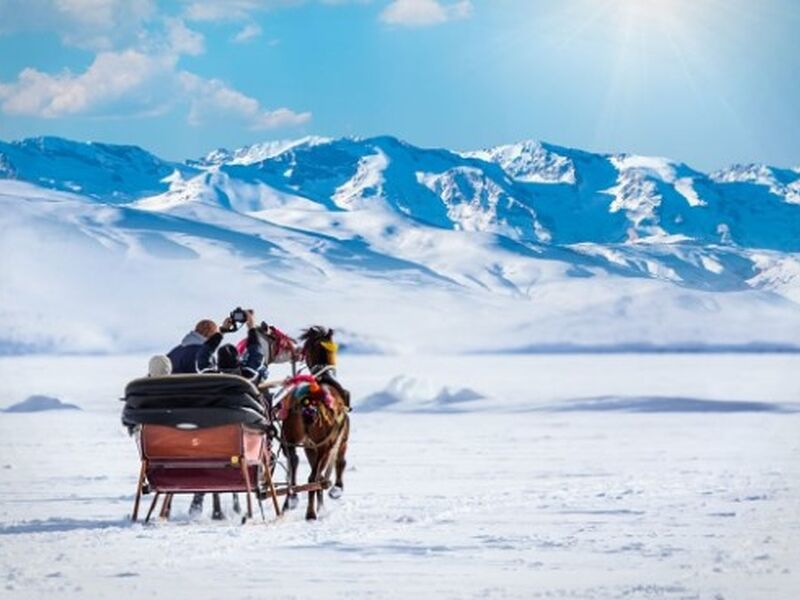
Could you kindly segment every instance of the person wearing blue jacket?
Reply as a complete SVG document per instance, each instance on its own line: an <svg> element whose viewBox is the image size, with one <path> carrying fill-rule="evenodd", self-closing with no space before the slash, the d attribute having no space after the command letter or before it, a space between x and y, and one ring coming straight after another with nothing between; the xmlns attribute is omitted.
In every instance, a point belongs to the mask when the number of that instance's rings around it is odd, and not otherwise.
<svg viewBox="0 0 800 600"><path fill-rule="evenodd" d="M219 332L219 327L215 322L209 319L205 319L198 322L193 330L188 333L179 344L167 353L172 365L172 374L179 374L196 373L198 353L208 339Z"/></svg>

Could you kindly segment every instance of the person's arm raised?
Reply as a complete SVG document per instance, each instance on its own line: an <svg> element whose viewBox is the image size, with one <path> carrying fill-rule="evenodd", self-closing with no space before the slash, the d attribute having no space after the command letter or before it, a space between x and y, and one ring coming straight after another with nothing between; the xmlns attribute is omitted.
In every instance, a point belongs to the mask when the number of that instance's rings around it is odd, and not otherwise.
<svg viewBox="0 0 800 600"><path fill-rule="evenodd" d="M247 341L247 360L245 366L257 371L261 366L265 356L259 339L253 309L247 311L248 316L246 323L248 328Z"/></svg>
<svg viewBox="0 0 800 600"><path fill-rule="evenodd" d="M196 360L196 371L201 372L212 367L212 358L216 350L222 341L224 335L220 332L217 332L207 339L201 346L198 352Z"/></svg>

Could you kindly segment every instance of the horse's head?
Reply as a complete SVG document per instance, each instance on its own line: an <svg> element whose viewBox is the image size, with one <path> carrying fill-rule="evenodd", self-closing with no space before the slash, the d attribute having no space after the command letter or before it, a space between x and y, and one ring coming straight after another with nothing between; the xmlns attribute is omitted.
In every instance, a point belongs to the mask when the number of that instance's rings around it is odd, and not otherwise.
<svg viewBox="0 0 800 600"><path fill-rule="evenodd" d="M338 346L333 340L334 330L325 327L316 325L307 329L301 334L300 338L303 342L302 351L306 363L309 369L313 371L315 368L335 365Z"/></svg>

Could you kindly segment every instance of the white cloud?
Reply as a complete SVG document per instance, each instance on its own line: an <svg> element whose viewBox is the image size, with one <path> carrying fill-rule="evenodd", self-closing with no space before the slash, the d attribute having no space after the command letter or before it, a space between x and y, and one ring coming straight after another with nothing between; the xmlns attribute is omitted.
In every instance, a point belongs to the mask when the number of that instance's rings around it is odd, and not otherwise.
<svg viewBox="0 0 800 600"><path fill-rule="evenodd" d="M255 130L294 126L308 122L312 118L309 112L298 113L286 108L268 110L258 101L216 79L207 79L177 68L179 57L176 47L197 50L194 44L176 44L170 52L154 53L133 49L117 52L101 52L83 73L75 74L67 70L52 76L32 68L23 69L15 82L0 85L0 108L5 114L52 118L75 116L140 116L160 114L179 106L186 107L188 123L199 125L213 118L229 119Z"/></svg>
<svg viewBox="0 0 800 600"><path fill-rule="evenodd" d="M396 25L415 27L435 25L458 19L468 18L472 13L473 7L470 0L461 0L454 2L444 3L439 0L394 0L382 11L380 18L383 22Z"/></svg>
<svg viewBox="0 0 800 600"><path fill-rule="evenodd" d="M234 22L251 21L254 13L268 10L298 6L308 3L312 0L183 0L185 7L183 15L188 21L202 21L217 22L221 21ZM329 5L367 4L372 0L314 0L322 4Z"/></svg>
<svg viewBox="0 0 800 600"><path fill-rule="evenodd" d="M169 84L177 59L175 55L152 56L136 50L131 49L121 52L100 52L85 72L76 75L67 70L55 75L46 74L33 68L26 68L19 74L16 82L0 85L0 106L6 114L53 118L87 113L102 115L119 112L122 103L127 111L135 114L160 112L166 99L163 93L165 84Z"/></svg>
<svg viewBox="0 0 800 600"><path fill-rule="evenodd" d="M309 121L312 113L297 113L284 107L274 110L265 110L258 101L228 86L219 80L202 78L187 72L180 72L179 78L190 99L189 123L197 126L209 117L226 116L240 120L250 129L258 130L300 125Z"/></svg>
<svg viewBox="0 0 800 600"><path fill-rule="evenodd" d="M197 0L189 3L184 10L184 17L191 21L205 21L209 22L222 21L238 21L249 20L251 12L259 8L258 2L251 0Z"/></svg>
<svg viewBox="0 0 800 600"><path fill-rule="evenodd" d="M200 55L205 51L203 35L198 32L189 29L181 19L167 19L166 23L168 42L171 49L175 54Z"/></svg>
<svg viewBox="0 0 800 600"><path fill-rule="evenodd" d="M252 22L247 24L233 37L233 41L239 43L243 43L251 40L261 35L262 33L262 28L256 23Z"/></svg>
<svg viewBox="0 0 800 600"><path fill-rule="evenodd" d="M278 8L294 6L304 4L306 0L188 0L184 13L185 18L191 21L244 21L251 20L253 13Z"/></svg>
<svg viewBox="0 0 800 600"><path fill-rule="evenodd" d="M155 2L151 0L0 0L0 34L18 31L51 31L57 33L65 44L96 50L105 50L130 44L140 34L143 23L155 15Z"/></svg>
<svg viewBox="0 0 800 600"><path fill-rule="evenodd" d="M269 10L299 6L313 1L329 5L364 4L372 0L180 0L170 3L153 0L0 0L0 35L16 32L43 31L56 33L65 44L95 51L122 49L138 45L166 22L222 22L244 24L244 28L235 36L234 41L242 41L256 37L255 14Z"/></svg>
<svg viewBox="0 0 800 600"><path fill-rule="evenodd" d="M77 22L82 22L90 26L108 29L115 27L124 18L128 19L133 18L141 19L147 17L153 11L154 5L153 0L45 0L45 4L49 5L63 15ZM42 4L42 0L36 0L27 3L31 5Z"/></svg>
<svg viewBox="0 0 800 600"><path fill-rule="evenodd" d="M96 49L95 59L84 71L77 73L67 69L57 73L47 73L31 67L21 70L14 81L0 83L0 112L10 115L29 116L50 119L77 116L100 117L121 117L153 115L184 107L189 123L195 125L216 117L233 120L251 129L263 129L299 125L308 121L312 114L305 112L297 113L287 108L267 109L257 100L229 86L220 80L204 78L179 68L180 56L203 54L206 48L203 35L189 28L181 18L159 16L152 12L152 0L0 0L0 33L39 29L59 32L63 40L72 35L79 35L79 45ZM196 2L192 5L229 9L233 11L291 4L297 0L214 0L214 2ZM260 34L260 28L252 21L236 35L237 41L245 41ZM131 40L127 47L115 47L117 30L128 33L120 38ZM129 23L120 22L126 15L133 20ZM17 19L12 8L19 11ZM7 20L14 17L13 26Z"/></svg>

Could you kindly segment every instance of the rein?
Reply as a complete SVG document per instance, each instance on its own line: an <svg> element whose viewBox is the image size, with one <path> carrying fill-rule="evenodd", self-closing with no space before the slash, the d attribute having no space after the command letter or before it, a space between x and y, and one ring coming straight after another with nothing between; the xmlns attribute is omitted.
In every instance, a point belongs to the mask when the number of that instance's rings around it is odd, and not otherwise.
<svg viewBox="0 0 800 600"><path fill-rule="evenodd" d="M315 442L306 435L306 438L304 442L300 444L291 444L284 442L288 446L296 447L313 450L315 451L331 443L335 438L338 444L338 442L342 433L344 432L346 426L349 422L349 418L345 413L345 417L341 423L331 428L331 432L320 442Z"/></svg>

